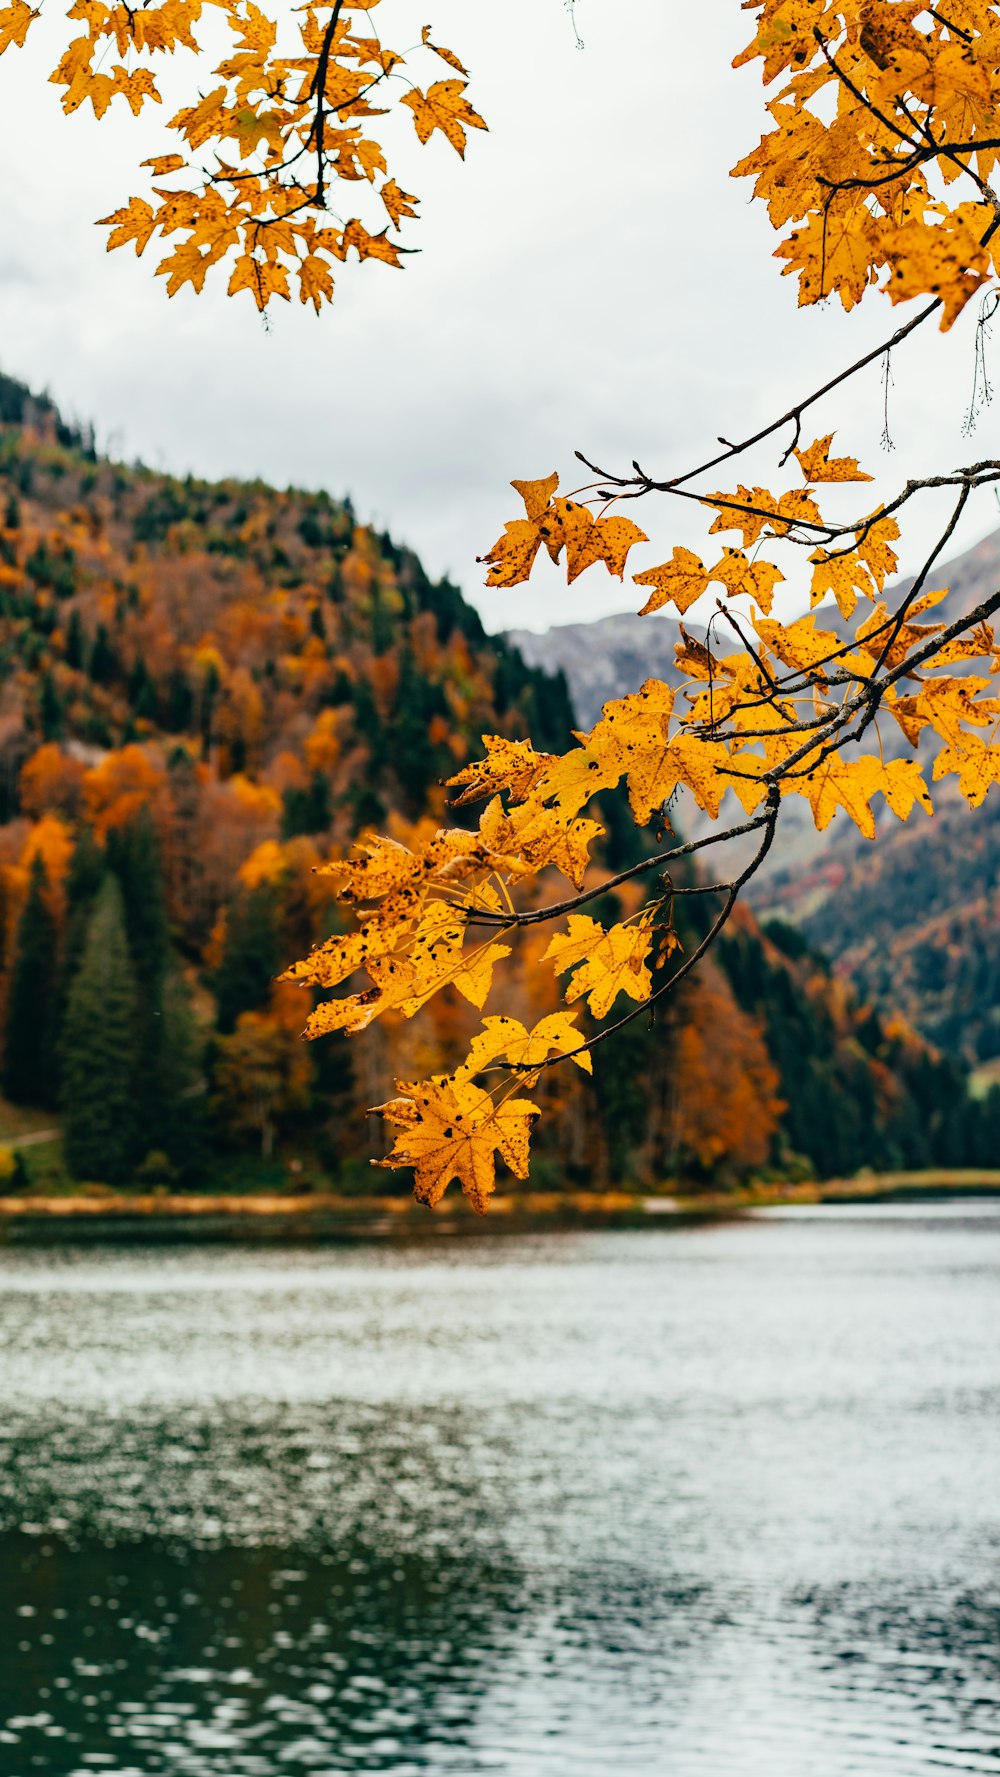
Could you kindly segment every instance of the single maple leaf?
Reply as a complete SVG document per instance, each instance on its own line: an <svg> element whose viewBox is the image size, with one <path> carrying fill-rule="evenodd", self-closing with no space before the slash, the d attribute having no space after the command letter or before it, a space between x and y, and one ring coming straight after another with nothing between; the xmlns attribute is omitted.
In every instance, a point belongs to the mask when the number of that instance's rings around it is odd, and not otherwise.
<svg viewBox="0 0 1000 1777"><path fill-rule="evenodd" d="M142 254L157 226L156 218L149 203L139 198L130 198L128 205L99 220L99 225L113 229L107 240L107 251L133 242L137 256Z"/></svg>
<svg viewBox="0 0 1000 1777"><path fill-rule="evenodd" d="M458 1075L471 1077L499 1060L521 1069L534 1070L553 1052L569 1056L584 1071L592 1073L592 1059L589 1051L581 1046L584 1040L575 1023L576 1014L560 1010L542 1019L529 1032L519 1020L505 1015L487 1017L480 1032L474 1037L465 1061L457 1071Z"/></svg>
<svg viewBox="0 0 1000 1777"><path fill-rule="evenodd" d="M414 1195L432 1208L440 1202L450 1181L457 1178L478 1214L485 1214L495 1187L495 1155L498 1151L516 1178L527 1178L530 1132L540 1113L537 1106L525 1098L501 1099L498 1104L466 1078L436 1076L416 1084L396 1083L402 1096L377 1108L389 1123L402 1130L389 1157L374 1164L386 1168L413 1167L415 1174Z"/></svg>
<svg viewBox="0 0 1000 1777"><path fill-rule="evenodd" d="M467 78L469 71L463 65L457 56L449 49L433 42L430 35L432 27L428 25L422 28L421 37L422 44L441 58L459 74Z"/></svg>
<svg viewBox="0 0 1000 1777"><path fill-rule="evenodd" d="M529 519L509 521L505 524L504 533L485 556L476 558L490 567L485 584L492 587L510 587L527 581L542 540L538 523Z"/></svg>
<svg viewBox="0 0 1000 1777"><path fill-rule="evenodd" d="M646 534L632 520L620 515L612 515L594 522L594 532L601 556L610 574L622 580L628 555L633 547L640 542L648 541Z"/></svg>
<svg viewBox="0 0 1000 1777"><path fill-rule="evenodd" d="M559 484L559 476L556 471L548 476L534 480L512 480L511 485L522 497L528 518L534 520L540 519L549 506Z"/></svg>
<svg viewBox="0 0 1000 1777"><path fill-rule="evenodd" d="M587 994L589 1009L596 1018L605 1017L620 992L641 1003L649 998L652 982L647 962L653 939L652 927L644 922L628 926L620 923L606 930L588 915L569 915L567 933L552 938L541 960L551 960L556 974L572 968L576 970L566 989L565 996L569 1004Z"/></svg>
<svg viewBox="0 0 1000 1777"><path fill-rule="evenodd" d="M0 55L12 46L23 47L29 27L35 18L40 16L40 8L33 8L22 0L13 0L12 4L0 8Z"/></svg>
<svg viewBox="0 0 1000 1777"><path fill-rule="evenodd" d="M887 761L883 766L881 788L887 805L902 822L908 819L917 804L929 815L933 815L933 807L930 795L923 777L921 766L916 760L898 759Z"/></svg>
<svg viewBox="0 0 1000 1777"><path fill-rule="evenodd" d="M654 588L638 615L646 615L656 611L671 601L682 616L706 589L709 578L701 560L693 551L681 546L675 546L670 560L632 577L636 585Z"/></svg>
<svg viewBox="0 0 1000 1777"><path fill-rule="evenodd" d="M403 218L414 218L417 214L416 206L418 199L400 188L395 179L390 179L381 187L380 196L394 226L398 228Z"/></svg>
<svg viewBox="0 0 1000 1777"><path fill-rule="evenodd" d="M709 580L724 583L729 597L745 594L753 599L764 613L768 614L772 607L774 585L785 578L784 573L773 564L765 560L750 561L741 551L727 547L723 557L708 573Z"/></svg>
<svg viewBox="0 0 1000 1777"><path fill-rule="evenodd" d="M806 449L795 449L793 453L799 462L806 483L845 482L870 482L874 477L859 470L857 459L852 457L831 458L829 453L835 434L831 433L816 440Z"/></svg>
<svg viewBox="0 0 1000 1777"><path fill-rule="evenodd" d="M506 790L518 801L523 801L535 787L555 758L553 754L536 752L530 741L517 740L495 735L482 735L482 741L487 753L484 760L472 763L447 781L447 788L462 787L462 793L452 799L455 806L460 806Z"/></svg>
<svg viewBox="0 0 1000 1777"><path fill-rule="evenodd" d="M464 97L467 82L459 79L436 82L424 93L416 88L403 96L400 102L412 109L417 136L422 143L426 143L432 133L438 129L464 159L467 130L471 127L485 130L488 126Z"/></svg>
<svg viewBox="0 0 1000 1777"><path fill-rule="evenodd" d="M300 299L302 303L312 302L317 314L321 311L323 302L332 300L334 288L334 280L328 264L317 255L311 254L301 260L298 269L300 292Z"/></svg>
<svg viewBox="0 0 1000 1777"><path fill-rule="evenodd" d="M991 787L1000 781L1000 748L988 745L978 735L963 735L960 745L944 747L935 760L932 778L936 781L951 773L957 774L959 791L975 809L981 805Z"/></svg>
<svg viewBox="0 0 1000 1777"><path fill-rule="evenodd" d="M810 804L817 830L824 831L839 808L844 809L865 837L875 839L875 822L870 806L872 798L884 785L884 768L879 759L870 756L848 762L832 755L806 777L785 779L781 785L783 794L797 793L806 797Z"/></svg>
<svg viewBox="0 0 1000 1777"><path fill-rule="evenodd" d="M831 556L825 549L819 549L810 555L809 560L813 565L810 593L810 601L813 608L820 604L831 592L841 614L848 621L856 608L858 594L872 600L875 590L868 567L855 552Z"/></svg>

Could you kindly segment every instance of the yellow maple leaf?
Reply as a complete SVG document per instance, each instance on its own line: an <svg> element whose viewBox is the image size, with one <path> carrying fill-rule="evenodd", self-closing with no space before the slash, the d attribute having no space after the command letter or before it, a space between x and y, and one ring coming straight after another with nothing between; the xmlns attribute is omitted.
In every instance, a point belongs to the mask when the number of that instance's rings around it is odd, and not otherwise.
<svg viewBox="0 0 1000 1777"><path fill-rule="evenodd" d="M538 523L530 519L506 521L503 535L485 556L476 558L490 567L485 584L492 587L510 587L527 581L542 540Z"/></svg>
<svg viewBox="0 0 1000 1777"><path fill-rule="evenodd" d="M430 35L432 27L428 25L422 28L421 39L422 43L441 58L459 74L468 77L468 71L454 53L449 49L433 42Z"/></svg>
<svg viewBox="0 0 1000 1777"><path fill-rule="evenodd" d="M670 739L670 720L674 705L674 692L663 681L651 679L645 682L639 692L605 704L601 719L589 735L589 747L597 757L607 761L615 782L624 773L627 777L630 804L636 822L643 825L671 795L683 773Z"/></svg>
<svg viewBox="0 0 1000 1777"><path fill-rule="evenodd" d="M575 1023L576 1014L560 1010L542 1019L530 1031L518 1020L504 1014L484 1018L482 1030L474 1037L465 1061L457 1071L458 1076L473 1076L500 1059L520 1069L534 1070L553 1052L569 1056L582 1070L592 1074L591 1052L581 1047L584 1040Z"/></svg>
<svg viewBox="0 0 1000 1777"><path fill-rule="evenodd" d="M495 1152L499 1152L512 1173L521 1180L527 1177L530 1132L540 1113L536 1105L524 1098L506 1098L495 1105L490 1095L465 1078L438 1076L416 1084L396 1083L401 1096L377 1108L389 1123L401 1130L389 1157L374 1164L387 1168L413 1167L415 1174L414 1193L418 1200L434 1208L453 1179L458 1179L477 1213L485 1214L495 1186Z"/></svg>
<svg viewBox="0 0 1000 1777"><path fill-rule="evenodd" d="M536 752L530 741L513 740L502 736L488 734L482 736L487 758L469 765L446 781L449 788L462 787L462 793L453 798L454 806L460 806L506 790L518 801L523 801L536 786L556 757L552 754Z"/></svg>
<svg viewBox="0 0 1000 1777"><path fill-rule="evenodd" d="M556 471L548 476L534 480L514 479L510 484L520 495L523 500L528 518L534 520L539 519L549 506L559 484L559 476Z"/></svg>
<svg viewBox="0 0 1000 1777"><path fill-rule="evenodd" d="M845 311L850 311L860 300L876 274L875 265L883 256L879 249L875 222L862 201L864 193L852 193L848 202L824 198L820 214L813 213L775 249L774 257L787 260L782 274L797 273L799 277L799 307L815 303L836 292Z"/></svg>
<svg viewBox="0 0 1000 1777"><path fill-rule="evenodd" d="M899 225L889 221L880 225L878 238L881 253L891 268L886 290L893 304L929 293L939 296L942 304L941 331L949 329L970 298L990 277L990 259L980 241L994 217L987 203L968 203L951 212L943 205L935 206L939 219L931 222L913 216Z"/></svg>
<svg viewBox="0 0 1000 1777"><path fill-rule="evenodd" d="M598 559L603 560L608 570L614 576L622 580L628 555L635 544L649 540L639 526L626 517L616 514L595 521L594 529L596 542L600 552Z"/></svg>
<svg viewBox="0 0 1000 1777"><path fill-rule="evenodd" d="M910 759L888 760L883 766L881 787L886 803L902 822L908 819L917 804L929 815L933 815L933 805L918 761Z"/></svg>
<svg viewBox="0 0 1000 1777"><path fill-rule="evenodd" d="M463 158L467 139L466 130L471 127L485 130L488 126L464 97L467 83L460 79L437 81L424 93L416 88L403 96L401 102L411 109L418 138L424 144L433 132L439 130Z"/></svg>
<svg viewBox="0 0 1000 1777"><path fill-rule="evenodd" d="M817 830L823 831L840 807L846 812L865 837L874 840L876 829L870 804L874 795L885 788L884 768L878 758L868 757L846 761L833 754L806 776L784 779L781 784L782 794L797 793L806 797L810 804ZM902 794L902 785L896 787L896 794Z"/></svg>
<svg viewBox="0 0 1000 1777"><path fill-rule="evenodd" d="M40 16L40 8L33 8L22 0L13 0L12 4L0 8L0 55L11 46L23 47L28 29L35 18Z"/></svg>
<svg viewBox="0 0 1000 1777"><path fill-rule="evenodd" d="M317 255L309 254L301 261L298 269L300 292L300 299L302 303L312 302L317 313L321 312L322 302L332 300L334 288L334 280L328 264Z"/></svg>
<svg viewBox="0 0 1000 1777"><path fill-rule="evenodd" d="M776 620L758 619L755 626L761 638L784 664L793 670L809 672L814 671L822 676L821 662L825 662L842 647L841 638L834 632L817 628L815 618L811 614L789 624L782 624Z"/></svg>
<svg viewBox="0 0 1000 1777"><path fill-rule="evenodd" d="M546 867L558 868L577 888L581 887L590 861L589 847L605 830L598 821L568 818L557 809L543 806L533 799L504 812L500 798L496 796L481 816L479 834L485 847L502 857L509 871L534 874Z"/></svg>
<svg viewBox="0 0 1000 1777"><path fill-rule="evenodd" d="M974 809L981 805L991 787L1000 781L1000 748L986 743L977 735L963 735L960 744L943 748L935 760L933 777L936 782L950 773L958 774L958 789Z"/></svg>
<svg viewBox="0 0 1000 1777"><path fill-rule="evenodd" d="M858 594L870 599L874 596L874 586L867 566L854 551L831 555L824 549L818 549L809 556L810 563L814 564L810 592L810 601L813 608L820 604L831 592L842 615L848 621L856 608Z"/></svg>
<svg viewBox="0 0 1000 1777"><path fill-rule="evenodd" d="M403 219L417 217L416 205L418 201L413 195L402 190L393 178L382 185L380 192L380 198L386 209L394 226L398 228Z"/></svg>
<svg viewBox="0 0 1000 1777"><path fill-rule="evenodd" d="M766 615L772 609L774 585L785 578L781 570L766 560L751 560L738 549L727 548L719 562L709 570L709 580L721 582L726 588L728 596L733 597L742 594L752 597Z"/></svg>
<svg viewBox="0 0 1000 1777"><path fill-rule="evenodd" d="M795 449L793 453L799 462L806 483L837 482L870 482L874 477L859 470L857 459L852 457L831 458L829 453L832 445L834 434L830 433L816 440L806 449Z"/></svg>
<svg viewBox="0 0 1000 1777"><path fill-rule="evenodd" d="M699 557L692 551L681 546L675 546L670 560L633 576L634 584L654 588L639 614L646 615L656 611L671 601L682 615L707 588L709 578Z"/></svg>
<svg viewBox="0 0 1000 1777"><path fill-rule="evenodd" d="M647 961L653 940L652 927L644 922L629 926L618 924L606 930L588 915L569 915L567 933L552 938L541 960L551 960L556 974L574 968L576 972L567 986L565 996L569 1004L587 994L589 1009L596 1018L605 1017L620 992L641 1003L649 998L652 983Z"/></svg>
<svg viewBox="0 0 1000 1777"><path fill-rule="evenodd" d="M157 226L153 210L149 203L139 198L130 198L128 205L99 220L99 226L109 226L112 231L107 240L107 251L134 242L137 257L142 254Z"/></svg>

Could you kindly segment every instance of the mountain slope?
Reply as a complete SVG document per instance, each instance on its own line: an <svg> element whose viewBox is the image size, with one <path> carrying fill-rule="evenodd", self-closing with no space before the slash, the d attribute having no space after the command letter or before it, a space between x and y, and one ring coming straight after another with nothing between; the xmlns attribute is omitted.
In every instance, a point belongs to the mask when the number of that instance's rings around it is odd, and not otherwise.
<svg viewBox="0 0 1000 1777"><path fill-rule="evenodd" d="M357 522L347 501L256 484L183 480L98 459L89 436L19 385L0 377L0 1060L9 1097L65 1111L70 1155L90 1151L69 1125L95 1126L89 1070L66 1067L65 1032L101 1002L101 952L90 940L98 914L118 962L119 1023L131 1006L129 1129L117 1129L108 1165L151 1182L212 1177L257 1151L273 1179L334 1178L342 1189L371 1189L379 1133L363 1115L392 1082L453 1064L480 1018L456 993L445 993L411 1022L385 1021L356 1040L299 1041L308 1004L296 987L274 983L282 967L336 928L342 913L319 866L374 823L405 841L416 822L449 818L441 780L477 750L482 731L532 735L543 748L565 748L574 719L564 677L527 662L509 640L491 638L454 586L430 582L413 554ZM828 1170L979 1158L979 1112L956 1145L943 1113L921 1121L920 1104L964 1103L963 1081L900 1029L881 1028L796 939L763 933L744 912L729 945L701 971L661 1025L637 1023L595 1055L595 1089L553 1073L538 1088L546 1102L535 1182L599 1186L616 1179L735 1179L774 1163ZM505 1005L532 1022L557 1007L557 987L540 961L547 934L529 933L505 982ZM607 860L638 841L627 818L609 834ZM693 906L689 945L710 908Z"/></svg>

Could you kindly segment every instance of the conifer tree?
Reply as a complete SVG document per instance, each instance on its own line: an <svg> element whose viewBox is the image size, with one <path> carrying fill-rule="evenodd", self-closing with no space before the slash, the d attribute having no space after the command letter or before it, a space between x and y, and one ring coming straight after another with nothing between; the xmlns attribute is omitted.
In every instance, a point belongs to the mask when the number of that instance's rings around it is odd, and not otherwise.
<svg viewBox="0 0 1000 1777"><path fill-rule="evenodd" d="M176 973L169 975L163 988L161 1028L157 1071L155 1117L148 1144L144 1133L141 1145L162 1149L180 1178L190 1180L200 1172L204 1157L204 1121L205 1101L202 1068L203 1045L184 979Z"/></svg>
<svg viewBox="0 0 1000 1777"><path fill-rule="evenodd" d="M274 979L282 964L282 950L274 890L265 884L252 890L242 890L230 904L224 949L215 984L218 1004L218 1029L223 1034L231 1034L241 1013L260 1009L268 1003Z"/></svg>
<svg viewBox="0 0 1000 1777"><path fill-rule="evenodd" d="M18 1104L52 1105L56 1090L56 1062L53 1039L53 1024L56 954L56 926L46 898L48 880L43 859L37 852L32 864L28 896L19 922L7 1017L4 1074L4 1086L8 1097Z"/></svg>
<svg viewBox="0 0 1000 1777"><path fill-rule="evenodd" d="M117 879L109 873L99 890L88 927L81 964L70 989L62 1040L62 1101L66 1162L73 1176L112 1183L125 1182L135 1157L135 979L129 956L121 891Z"/></svg>
<svg viewBox="0 0 1000 1777"><path fill-rule="evenodd" d="M105 856L89 827L81 826L70 863L66 887L68 906L68 915L64 967L64 977L68 986L75 975L81 961L94 901L104 879L106 865Z"/></svg>
<svg viewBox="0 0 1000 1777"><path fill-rule="evenodd" d="M129 954L137 989L135 1031L136 1067L135 1111L143 1145L151 1149L166 1149L167 1143L163 1124L166 1107L163 1072L167 1036L164 1009L164 992L170 957L169 925L158 841L150 813L145 807L126 827L109 832L107 846L108 863L116 875L121 889Z"/></svg>

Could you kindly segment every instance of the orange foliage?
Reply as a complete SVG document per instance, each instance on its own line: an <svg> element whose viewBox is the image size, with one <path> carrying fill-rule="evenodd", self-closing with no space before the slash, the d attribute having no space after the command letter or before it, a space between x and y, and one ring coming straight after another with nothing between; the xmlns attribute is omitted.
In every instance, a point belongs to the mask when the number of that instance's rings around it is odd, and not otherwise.
<svg viewBox="0 0 1000 1777"><path fill-rule="evenodd" d="M21 771L19 785L21 807L26 814L36 817L45 813L58 812L74 820L80 814L83 798L84 765L56 743L46 743L26 762Z"/></svg>
<svg viewBox="0 0 1000 1777"><path fill-rule="evenodd" d="M738 1171L765 1163L784 1107L778 1096L780 1077L770 1059L758 1025L739 1008L720 969L709 959L701 969L697 991L684 996L682 1021L675 1038L672 1083L672 1145L680 1161L693 1161L707 1173L723 1160Z"/></svg>
<svg viewBox="0 0 1000 1777"><path fill-rule="evenodd" d="M160 758L139 745L130 745L109 754L99 764L86 772L83 782L85 809L98 837L103 839L111 828L123 827L132 821L143 808L151 808L155 818L165 819L166 772Z"/></svg>

